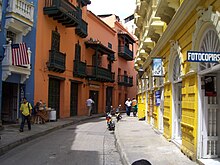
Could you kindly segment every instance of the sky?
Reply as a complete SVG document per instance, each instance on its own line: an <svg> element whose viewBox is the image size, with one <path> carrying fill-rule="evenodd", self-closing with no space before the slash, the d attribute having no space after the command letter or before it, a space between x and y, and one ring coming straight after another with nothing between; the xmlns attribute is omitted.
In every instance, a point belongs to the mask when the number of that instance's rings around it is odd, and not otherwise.
<svg viewBox="0 0 220 165"><path fill-rule="evenodd" d="M97 15L108 14L114 14L120 17L120 21L121 20L129 16L134 13L135 8L136 6L135 4L136 0L91 0L91 4L87 6L88 10L92 11L93 13Z"/></svg>

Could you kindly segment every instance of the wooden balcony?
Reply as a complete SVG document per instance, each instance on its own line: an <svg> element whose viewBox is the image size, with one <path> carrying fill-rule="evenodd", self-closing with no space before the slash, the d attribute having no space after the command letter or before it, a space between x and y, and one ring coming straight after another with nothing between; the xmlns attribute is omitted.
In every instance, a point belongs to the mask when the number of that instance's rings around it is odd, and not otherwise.
<svg viewBox="0 0 220 165"><path fill-rule="evenodd" d="M79 36L83 38L86 38L88 35L88 28L87 30L88 23L86 22L82 19L81 19L75 30L75 33Z"/></svg>
<svg viewBox="0 0 220 165"><path fill-rule="evenodd" d="M133 77L125 75L118 75L118 84L122 86L132 87L133 85Z"/></svg>
<svg viewBox="0 0 220 165"><path fill-rule="evenodd" d="M66 67L65 66L66 54L59 52L55 50L49 50L49 59L48 63L47 67L48 65L48 70L50 71L59 72L57 73L62 73L64 72Z"/></svg>
<svg viewBox="0 0 220 165"><path fill-rule="evenodd" d="M128 61L132 61L133 59L133 51L131 51L128 47L124 46L119 46L118 51L118 55L123 58L127 60Z"/></svg>
<svg viewBox="0 0 220 165"><path fill-rule="evenodd" d="M90 0L89 0L81 0L82 7L86 6L92 3L91 2Z"/></svg>
<svg viewBox="0 0 220 165"><path fill-rule="evenodd" d="M114 82L115 80L115 73L114 73L109 70L108 69L96 66L87 65L86 72L87 70L87 78L90 78L91 80L103 82Z"/></svg>
<svg viewBox="0 0 220 165"><path fill-rule="evenodd" d="M80 18L81 19L80 15L81 9L76 8L74 5L69 2L65 0L45 0L44 14L50 16L48 17L53 17L54 20L56 20L63 25L67 27L74 27L78 26L79 22Z"/></svg>
<svg viewBox="0 0 220 165"><path fill-rule="evenodd" d="M86 63L81 61L75 60L74 61L74 67L73 76L78 77L79 77L83 78L87 76L86 71Z"/></svg>

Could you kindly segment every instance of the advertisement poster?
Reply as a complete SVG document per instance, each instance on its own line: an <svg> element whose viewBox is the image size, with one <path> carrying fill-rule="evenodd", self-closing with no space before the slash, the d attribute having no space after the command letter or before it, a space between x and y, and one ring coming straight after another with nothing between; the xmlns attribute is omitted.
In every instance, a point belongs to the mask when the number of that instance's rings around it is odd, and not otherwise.
<svg viewBox="0 0 220 165"><path fill-rule="evenodd" d="M152 61L153 61L152 68L152 76L159 77L163 76L163 71L162 58L153 58Z"/></svg>
<svg viewBox="0 0 220 165"><path fill-rule="evenodd" d="M214 76L205 76L205 80L204 78L205 84L205 96L217 96L216 87L216 77Z"/></svg>
<svg viewBox="0 0 220 165"><path fill-rule="evenodd" d="M161 98L161 94L160 90L156 90L158 91L155 91L155 102L156 106L160 106Z"/></svg>

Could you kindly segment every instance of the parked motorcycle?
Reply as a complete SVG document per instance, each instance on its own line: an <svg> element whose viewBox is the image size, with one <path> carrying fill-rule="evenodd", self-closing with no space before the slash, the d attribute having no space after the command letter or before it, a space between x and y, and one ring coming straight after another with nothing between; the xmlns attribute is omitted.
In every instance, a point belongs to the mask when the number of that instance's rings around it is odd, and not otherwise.
<svg viewBox="0 0 220 165"><path fill-rule="evenodd" d="M115 114L116 116L117 122L122 119L122 117L120 113L121 112L117 112L117 110Z"/></svg>
<svg viewBox="0 0 220 165"><path fill-rule="evenodd" d="M107 113L106 116L106 120L109 132L110 131L114 131L115 129L115 124L113 120L112 119L112 115L109 113Z"/></svg>

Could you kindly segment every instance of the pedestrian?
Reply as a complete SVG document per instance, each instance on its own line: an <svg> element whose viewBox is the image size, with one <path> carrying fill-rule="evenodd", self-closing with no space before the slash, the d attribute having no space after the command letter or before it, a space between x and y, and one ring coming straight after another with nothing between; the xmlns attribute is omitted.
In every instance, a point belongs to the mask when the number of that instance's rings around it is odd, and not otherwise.
<svg viewBox="0 0 220 165"><path fill-rule="evenodd" d="M88 116L91 116L92 104L94 104L94 102L91 97L88 99L87 98L86 104L88 112Z"/></svg>
<svg viewBox="0 0 220 165"><path fill-rule="evenodd" d="M130 116L131 108L132 103L130 99L129 97L125 103L126 107L126 112L127 116Z"/></svg>
<svg viewBox="0 0 220 165"><path fill-rule="evenodd" d="M30 103L29 103L25 97L22 99L22 105L21 103L20 109L22 117L22 120L19 131L22 132L23 132L24 125L26 120L27 120L28 128L28 130L31 130L31 119L32 107Z"/></svg>
<svg viewBox="0 0 220 165"><path fill-rule="evenodd" d="M133 116L136 117L137 111L137 101L133 96L132 102L132 106Z"/></svg>

